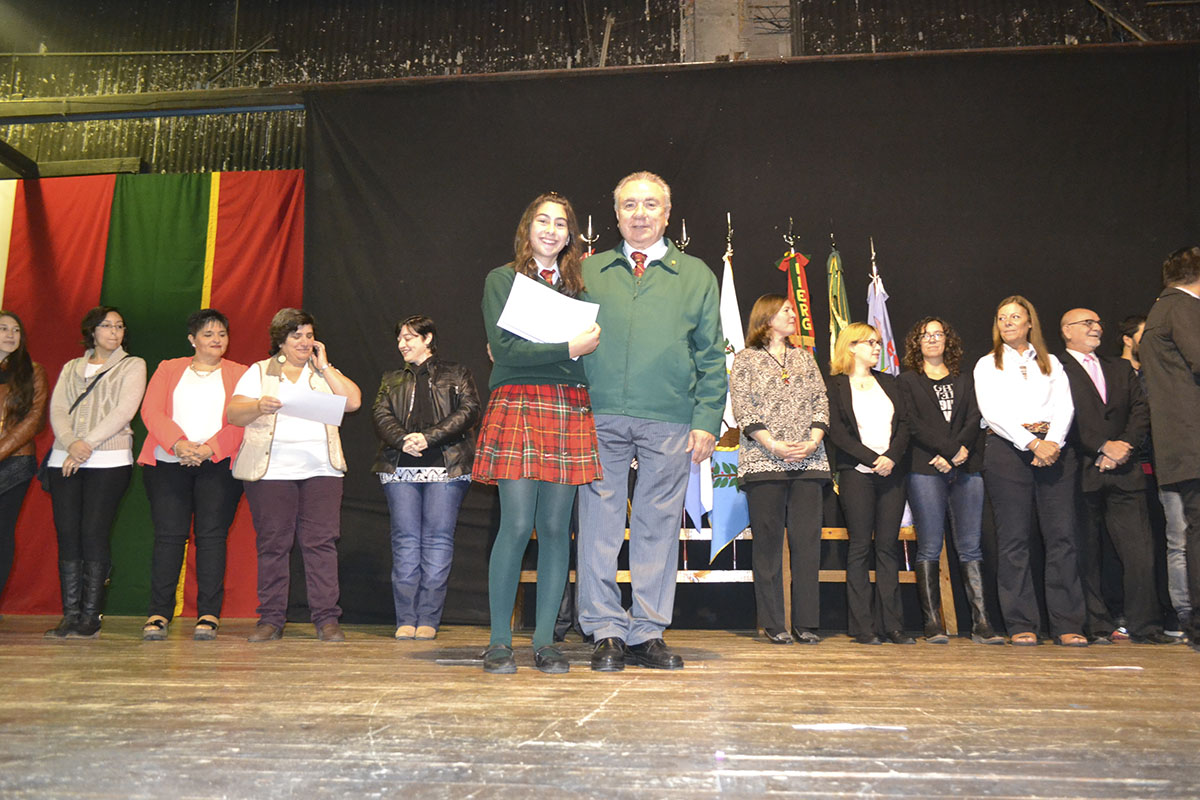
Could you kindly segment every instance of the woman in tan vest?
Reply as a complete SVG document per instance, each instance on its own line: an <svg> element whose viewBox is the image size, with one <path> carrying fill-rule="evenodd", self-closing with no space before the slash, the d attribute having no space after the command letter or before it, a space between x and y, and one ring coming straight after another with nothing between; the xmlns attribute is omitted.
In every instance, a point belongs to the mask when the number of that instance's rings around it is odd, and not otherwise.
<svg viewBox="0 0 1200 800"><path fill-rule="evenodd" d="M243 480L257 535L259 622L248 641L262 642L281 638L286 618L289 581L289 556L294 543L299 545L303 557L311 618L321 641L345 641L338 620L340 616L336 541L340 536L340 509L345 462L337 427L288 414L287 404L313 393L339 395L345 398L345 411L354 411L362 405L360 388L331 364L325 346L315 338L315 319L306 311L287 307L276 313L270 326L271 357L250 366L238 382L227 412L229 422L245 427L244 439L233 465L233 476Z"/></svg>

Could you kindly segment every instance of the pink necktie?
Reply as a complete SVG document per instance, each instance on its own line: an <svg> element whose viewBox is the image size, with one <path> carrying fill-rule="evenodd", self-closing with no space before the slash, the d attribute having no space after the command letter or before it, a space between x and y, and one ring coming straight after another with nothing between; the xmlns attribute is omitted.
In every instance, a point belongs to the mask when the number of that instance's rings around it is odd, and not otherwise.
<svg viewBox="0 0 1200 800"><path fill-rule="evenodd" d="M548 283L553 286L554 284L555 271L551 269L544 269L540 271L541 277Z"/></svg>
<svg viewBox="0 0 1200 800"><path fill-rule="evenodd" d="M642 252L635 252L631 254L635 264L633 271L635 277L640 278L644 274L647 255Z"/></svg>
<svg viewBox="0 0 1200 800"><path fill-rule="evenodd" d="M1104 377L1097 358L1093 354L1089 354L1084 357L1084 365L1103 402L1107 403L1106 394L1106 386Z"/></svg>

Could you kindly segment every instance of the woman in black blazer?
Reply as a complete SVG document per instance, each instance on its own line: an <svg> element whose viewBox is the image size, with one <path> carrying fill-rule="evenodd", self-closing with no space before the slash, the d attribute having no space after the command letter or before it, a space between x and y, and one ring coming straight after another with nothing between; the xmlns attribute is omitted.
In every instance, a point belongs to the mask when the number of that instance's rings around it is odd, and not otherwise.
<svg viewBox="0 0 1200 800"><path fill-rule="evenodd" d="M938 317L926 317L913 326L906 338L903 364L906 371L899 376L909 414L912 437L912 463L908 481L908 495L917 532L916 576L928 643L948 643L941 613L939 562L944 540L947 512L952 526L963 584L973 614L972 639L979 643L1002 645L1005 640L994 632L987 617L983 593L981 527L985 491L982 474L985 435L976 398L972 371L962 372L962 342L951 324Z"/></svg>
<svg viewBox="0 0 1200 800"><path fill-rule="evenodd" d="M881 644L881 634L895 644L914 644L914 640L904 633L898 576L898 537L905 504L906 457L910 433L899 381L890 375L873 370L881 351L881 338L875 327L855 322L840 332L835 345L828 388L830 411L830 438L836 447L835 460L841 502L849 536L846 577L850 635L860 644ZM868 575L872 537L875 545L876 581L874 594Z"/></svg>

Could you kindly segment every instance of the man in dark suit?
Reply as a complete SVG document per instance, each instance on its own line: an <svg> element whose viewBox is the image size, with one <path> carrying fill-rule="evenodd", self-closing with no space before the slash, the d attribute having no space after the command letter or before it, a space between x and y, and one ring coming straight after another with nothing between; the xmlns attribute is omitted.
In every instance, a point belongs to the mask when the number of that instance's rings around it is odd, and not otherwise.
<svg viewBox="0 0 1200 800"><path fill-rule="evenodd" d="M1140 381L1127 361L1095 354L1101 342L1102 328L1098 315L1090 309L1076 308L1063 315L1060 328L1068 350L1059 357L1069 381L1076 413L1066 441L1077 451L1084 512L1079 517L1079 556L1087 615L1085 629L1093 643L1110 643L1115 626L1100 592L1100 547L1105 524L1124 569L1125 608L1130 637L1137 644L1173 644L1181 640L1164 635L1155 582L1150 522L1145 497L1146 477L1136 458L1136 447L1145 439L1149 428L1149 409Z"/></svg>
<svg viewBox="0 0 1200 800"><path fill-rule="evenodd" d="M1180 492L1187 526L1185 535L1188 585L1193 615L1185 632L1191 637L1193 648L1200 650L1200 614L1194 612L1200 602L1200 246L1179 249L1166 259L1162 270L1164 290L1149 313L1140 345L1141 362L1151 405L1152 432L1156 463L1156 473L1160 486Z"/></svg>

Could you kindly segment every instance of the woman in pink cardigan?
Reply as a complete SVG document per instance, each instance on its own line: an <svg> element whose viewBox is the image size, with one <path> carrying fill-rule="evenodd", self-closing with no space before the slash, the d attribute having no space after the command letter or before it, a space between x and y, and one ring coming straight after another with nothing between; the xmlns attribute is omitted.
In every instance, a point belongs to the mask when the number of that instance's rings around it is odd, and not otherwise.
<svg viewBox="0 0 1200 800"><path fill-rule="evenodd" d="M248 367L222 358L228 346L228 319L219 311L205 308L188 316L188 339L195 350L194 356L161 361L148 385L140 413L149 433L137 461L144 466L144 482L154 527L149 617L143 628L144 640L164 640L176 605L176 588L189 534L194 520L198 618L192 637L197 640L215 640L223 601L227 535L242 493L242 483L231 476L230 458L238 452L244 429L228 423L225 411L237 382Z"/></svg>

